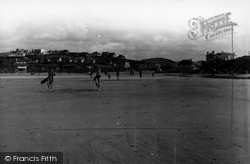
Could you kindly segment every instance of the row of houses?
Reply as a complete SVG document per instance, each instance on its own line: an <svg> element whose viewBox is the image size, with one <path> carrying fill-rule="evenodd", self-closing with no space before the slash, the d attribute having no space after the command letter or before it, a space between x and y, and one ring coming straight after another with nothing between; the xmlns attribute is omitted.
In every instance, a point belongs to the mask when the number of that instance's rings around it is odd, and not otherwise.
<svg viewBox="0 0 250 164"><path fill-rule="evenodd" d="M8 52L2 53L0 53L0 56L11 57L21 57L35 55L60 55L64 54L64 55L68 54L72 54L73 53L68 50L50 50L46 51L45 49L29 49L31 50L25 49L21 49L17 48L16 50ZM90 55L94 57L102 56L111 57L116 57L116 54L113 52L104 52L100 53L96 51L92 53ZM88 54L90 53L85 52L84 51L83 53Z"/></svg>
<svg viewBox="0 0 250 164"><path fill-rule="evenodd" d="M42 54L41 55L41 51L29 51L22 49L16 49L16 51L12 51L8 53L5 53L9 55L0 55L1 61L3 63L9 63L8 66L9 68L9 65L13 65L13 68L17 71L26 71L32 64L32 68L39 65L39 66L46 67L53 65L55 65L55 67L61 67L66 65L71 67L75 67L79 68L88 67L95 64L104 65L112 65L112 66L116 65L122 68L127 66L125 56L121 55L117 55L113 52L101 52L103 53L95 52L91 53L83 52L80 53L76 52L70 52L67 50L53 51L49 51L49 55L47 52ZM5 67L4 66L4 64L0 64L0 67ZM0 69L2 70L6 70L2 68L1 68Z"/></svg>
<svg viewBox="0 0 250 164"><path fill-rule="evenodd" d="M0 53L0 56L11 57L23 57L33 55L42 55L59 54L68 54L72 53L68 50L50 50L46 51L45 49L21 49L17 48L16 50L8 52Z"/></svg>
<svg viewBox="0 0 250 164"><path fill-rule="evenodd" d="M0 54L1 56L18 57L25 57L27 55L33 55L44 54L46 53L45 49L33 49L29 50L25 49L18 49L18 47L15 51L11 51L6 53L2 53Z"/></svg>
<svg viewBox="0 0 250 164"><path fill-rule="evenodd" d="M197 73L201 71L209 72L211 70L227 70L230 66L228 63L235 60L235 53L220 52L216 53L213 51L207 52L206 57L206 61L193 62L192 59L188 59L177 62L168 59L162 58L155 58L140 60L141 61L127 59L122 55L117 55L113 52L101 52L103 53L95 52L91 53L83 52L80 53L76 52L70 52L67 50L53 51L49 51L49 54L41 54L42 51L31 51L31 53L23 49L17 49L14 53L28 53L24 56L20 55L13 56L11 55L5 56L0 58L0 72L6 72L6 67L8 70L36 72L37 71L46 71L46 67L50 67L52 66L60 70L68 71L70 68L70 71L75 71L79 72L84 71L88 71L92 66L96 65L101 66L103 70L112 71L119 70L121 71L129 69L140 70L152 70L160 72L174 72L193 73ZM247 64L243 64L239 64L240 69L243 70L249 69L248 68Z"/></svg>

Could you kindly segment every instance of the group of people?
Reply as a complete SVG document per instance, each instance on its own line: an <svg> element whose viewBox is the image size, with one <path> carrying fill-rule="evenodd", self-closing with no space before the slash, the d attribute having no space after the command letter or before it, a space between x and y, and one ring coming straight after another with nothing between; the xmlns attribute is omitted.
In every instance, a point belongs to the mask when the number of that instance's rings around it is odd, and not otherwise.
<svg viewBox="0 0 250 164"><path fill-rule="evenodd" d="M53 87L55 73L53 69L52 68L48 68L48 77L46 78L47 82L48 89L51 91L52 91L52 85ZM101 73L101 69L98 67L96 66L94 67L95 75L93 78L93 82L94 80L97 87L97 90L100 91L100 83ZM93 72L92 71L90 75L92 79L92 76Z"/></svg>
<svg viewBox="0 0 250 164"><path fill-rule="evenodd" d="M95 81L95 84L97 88L97 91L101 92L100 91L100 83L101 73L101 69L99 67L95 66L94 66L93 70L89 72L89 74L93 81ZM49 68L48 71L47 84L48 88L51 92L52 88L52 86L54 82L54 78L55 74L54 70L51 68ZM117 81L118 80L120 79L120 73L118 69L116 72ZM110 73L106 72L105 71L105 75L110 79L111 77ZM140 69L139 74L140 78L142 78L142 72ZM131 71L131 73L130 71L131 76L135 73ZM152 71L152 75L154 78L154 71ZM94 78L93 76L93 71L95 74Z"/></svg>

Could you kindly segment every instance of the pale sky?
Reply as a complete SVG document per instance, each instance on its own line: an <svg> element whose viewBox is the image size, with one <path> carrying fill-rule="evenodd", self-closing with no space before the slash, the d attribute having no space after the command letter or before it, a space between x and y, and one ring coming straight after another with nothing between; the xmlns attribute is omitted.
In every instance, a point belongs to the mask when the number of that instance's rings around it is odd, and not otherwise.
<svg viewBox="0 0 250 164"><path fill-rule="evenodd" d="M206 19L224 13L231 12L230 20L238 24L234 29L234 50L237 56L242 56L247 54L250 49L250 22L248 21L250 0L0 0L0 52L4 52L21 48L29 49L42 48L47 50L62 49L79 52L85 51L90 52L99 51L97 52L110 51L127 56L127 58L138 59L154 57L162 57L174 60L188 59L199 60L204 60L206 51L231 51L231 35L229 34L218 37L211 40L205 40L203 37L196 40L190 40L187 36L189 29L188 22L191 18L195 18L200 16Z"/></svg>

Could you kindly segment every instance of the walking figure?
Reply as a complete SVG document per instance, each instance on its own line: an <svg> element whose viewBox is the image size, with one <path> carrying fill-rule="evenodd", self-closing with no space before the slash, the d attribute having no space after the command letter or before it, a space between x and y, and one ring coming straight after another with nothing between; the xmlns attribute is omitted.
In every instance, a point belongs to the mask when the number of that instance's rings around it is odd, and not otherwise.
<svg viewBox="0 0 250 164"><path fill-rule="evenodd" d="M97 89L100 93L100 83L101 73L101 69L99 67L95 66L95 68L94 66L96 74L93 79L94 80L97 87Z"/></svg>
<svg viewBox="0 0 250 164"><path fill-rule="evenodd" d="M54 78L55 74L52 68L49 68L48 71L48 76L47 85L49 90L52 90L52 86L54 81Z"/></svg>
<svg viewBox="0 0 250 164"><path fill-rule="evenodd" d="M152 71L152 77L154 77L154 71Z"/></svg>

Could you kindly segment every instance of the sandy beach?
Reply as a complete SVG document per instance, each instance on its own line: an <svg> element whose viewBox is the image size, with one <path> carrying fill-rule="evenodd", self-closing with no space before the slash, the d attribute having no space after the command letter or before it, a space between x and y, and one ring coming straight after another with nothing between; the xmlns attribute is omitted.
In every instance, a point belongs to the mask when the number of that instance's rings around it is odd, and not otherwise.
<svg viewBox="0 0 250 164"><path fill-rule="evenodd" d="M28 152L60 151L64 153L64 164L103 163L181 163L185 164L192 163L248 163L250 159L250 111L250 80L236 79L214 79L195 77L166 76L162 74L156 74L154 78L149 74L140 79L138 75L131 77L127 74L121 74L120 81L116 80L115 75L109 80L103 74L101 80L101 92L97 92L95 84L87 75L73 74L55 75L54 87L52 92L48 91L47 86L39 83L46 75L31 76L5 75L0 75L0 151L9 152L17 151Z"/></svg>

